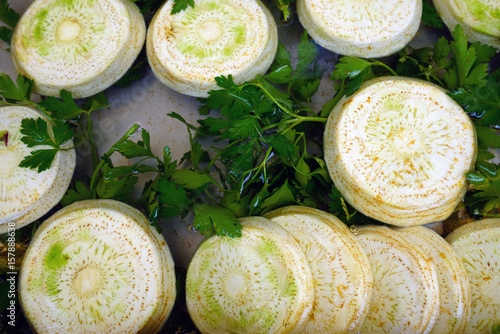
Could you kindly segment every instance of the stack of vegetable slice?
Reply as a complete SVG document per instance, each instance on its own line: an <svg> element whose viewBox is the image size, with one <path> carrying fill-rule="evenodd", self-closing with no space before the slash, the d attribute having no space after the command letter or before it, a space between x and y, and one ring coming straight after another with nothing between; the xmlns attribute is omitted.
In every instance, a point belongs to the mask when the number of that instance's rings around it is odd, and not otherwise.
<svg viewBox="0 0 500 334"><path fill-rule="evenodd" d="M89 200L75 203L59 211L42 224L31 241L22 264L19 287L21 305L29 322L37 333L95 333L99 332L116 333L156 333L161 329L172 310L176 295L174 265L169 249L164 239L149 223L144 215L132 207L113 200Z"/></svg>

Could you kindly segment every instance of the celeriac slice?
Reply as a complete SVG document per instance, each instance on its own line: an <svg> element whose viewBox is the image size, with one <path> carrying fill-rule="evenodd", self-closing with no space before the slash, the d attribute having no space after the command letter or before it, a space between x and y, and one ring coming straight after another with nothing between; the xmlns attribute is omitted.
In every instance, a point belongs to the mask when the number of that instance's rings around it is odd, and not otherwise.
<svg viewBox="0 0 500 334"><path fill-rule="evenodd" d="M40 145L31 149L21 141L21 123L23 119L28 118L38 119L42 118L47 120L39 111L31 107L18 105L0 107L0 131L5 133L4 140L0 141L0 234L5 233L13 222L16 229L31 223L45 214L59 202L69 186L75 167L76 157L72 142L68 142L65 146L68 150L59 151L55 156L50 168L40 173L35 169L19 167L20 162L34 150L52 149L47 145ZM50 128L52 123L48 122Z"/></svg>
<svg viewBox="0 0 500 334"><path fill-rule="evenodd" d="M21 306L29 322L37 333L157 333L165 322L172 309L176 294L174 264L168 246L162 236L149 223L143 214L130 206L114 200L89 200L75 203L59 211L44 222L37 231L28 248L21 268L19 286Z"/></svg>
<svg viewBox="0 0 500 334"><path fill-rule="evenodd" d="M300 21L314 40L320 45L329 50L342 55L370 58L390 55L399 51L415 36L419 27L422 13L422 0L372 0L368 1L360 0L297 0L297 10Z"/></svg>
<svg viewBox="0 0 500 334"><path fill-rule="evenodd" d="M188 268L186 283L186 295L188 311L193 321L202 333L301 333L310 315L314 299L314 291L311 273L305 256L292 236L277 224L265 218L259 217L241 218L242 238L234 239L227 237L213 236L204 241L196 251Z"/></svg>
<svg viewBox="0 0 500 334"><path fill-rule="evenodd" d="M471 315L468 326L466 328L465 333L469 334L484 333L492 333L491 326L500 324L500 222L500 218L491 218L469 223L458 228L451 233L446 238L463 262L469 279L471 292Z"/></svg>
<svg viewBox="0 0 500 334"><path fill-rule="evenodd" d="M35 81L34 90L37 94L58 96L61 89L69 90L74 98L88 97L104 90L120 79L131 66L143 47L146 33L145 21L137 6L131 0L87 0L83 1L65 0L35 0L28 8L17 24L11 43L11 53L16 70L21 74Z"/></svg>
<svg viewBox="0 0 500 334"><path fill-rule="evenodd" d="M147 42L147 52L149 63L156 77L165 85L181 93L193 96L204 97L208 96L208 91L219 88L215 81L215 77L232 75L234 82L239 84L252 80L259 74L264 74L273 61L277 48L277 28L273 18L267 8L258 0L196 0L193 6L179 13L170 14L175 1L169 0L156 12L148 29Z"/></svg>
<svg viewBox="0 0 500 334"><path fill-rule="evenodd" d="M270 212L265 216L284 228L296 239L307 258L314 282L315 299L311 316L305 328L304 333L354 333L359 331L368 311L373 282L370 266L363 248L344 223L332 215L316 209L300 206L289 206Z"/></svg>
<svg viewBox="0 0 500 334"><path fill-rule="evenodd" d="M465 330L469 321L471 305L471 295L467 276L464 265L451 246L438 234L429 228L422 226L396 228L397 232L401 233L409 238L415 243L428 255L435 266L439 283L440 301L440 309L438 317L434 326L430 333L434 334L459 333L468 333Z"/></svg>
<svg viewBox="0 0 500 334"><path fill-rule="evenodd" d="M342 98L329 115L324 135L325 160L332 180L343 196L350 204L365 215L389 224L404 226L425 224L446 219L462 199L467 189L465 174L473 168L477 150L475 130L471 120L463 110L442 88L421 80L401 77L382 77L365 82L355 94Z"/></svg>
<svg viewBox="0 0 500 334"><path fill-rule="evenodd" d="M363 226L358 228L358 237L368 257L372 270L374 282L372 297L370 303L370 308L360 333L390 333L407 334L427 333L431 330L436 320L439 309L439 288L434 265L422 251L421 249L401 234L384 226Z"/></svg>
<svg viewBox="0 0 500 334"><path fill-rule="evenodd" d="M470 42L478 41L482 43L490 45L500 49L500 2L497 0L433 0L433 3L441 18L448 28L453 31L457 25L461 25Z"/></svg>

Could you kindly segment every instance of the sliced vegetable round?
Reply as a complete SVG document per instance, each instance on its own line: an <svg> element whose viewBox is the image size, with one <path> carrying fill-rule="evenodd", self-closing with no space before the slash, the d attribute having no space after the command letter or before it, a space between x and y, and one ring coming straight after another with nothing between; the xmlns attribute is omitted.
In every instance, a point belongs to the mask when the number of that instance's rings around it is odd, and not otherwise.
<svg viewBox="0 0 500 334"><path fill-rule="evenodd" d="M203 242L197 250L188 268L186 282L186 297L189 314L200 331L206 333L301 333L311 313L314 297L313 281L307 261L298 244L291 235L278 225L267 219L260 217L242 218L242 238L234 239L227 237L213 236Z"/></svg>
<svg viewBox="0 0 500 334"><path fill-rule="evenodd" d="M399 51L415 36L419 27L422 13L422 0L388 0L354 1L344 0L340 1L324 0L297 0L297 10L300 21L314 40L326 49L342 55L361 57L380 57L390 55Z"/></svg>
<svg viewBox="0 0 500 334"><path fill-rule="evenodd" d="M439 287L434 266L420 248L401 234L383 226L365 226L358 228L358 238L361 242L370 262L374 281L373 291L369 310L360 333L428 333L432 328L436 320L439 309Z"/></svg>
<svg viewBox="0 0 500 334"><path fill-rule="evenodd" d="M125 204L112 200L90 200L75 203L59 211L42 224L32 240L21 266L19 288L21 306L29 322L37 333L157 333L169 316L175 300L175 276L173 260L165 240L148 222L145 216L137 210Z"/></svg>
<svg viewBox="0 0 500 334"><path fill-rule="evenodd" d="M117 81L131 66L143 47L146 33L144 18L135 4L128 0L99 0L77 1L55 0L35 0L21 18L16 27L11 44L11 51L15 67L19 73L34 80L34 92L44 95L58 96L61 89L67 89L75 99L93 95L107 88Z"/></svg>
<svg viewBox="0 0 500 334"><path fill-rule="evenodd" d="M165 85L181 93L193 96L207 97L209 90L218 89L215 77L232 75L235 83L239 84L252 80L259 74L264 74L273 61L277 48L277 28L273 18L265 6L259 0L197 0L194 5L179 13L171 14L174 1L169 0L156 13L148 29L147 44L147 53L149 62L155 76Z"/></svg>
<svg viewBox="0 0 500 334"><path fill-rule="evenodd" d="M47 145L41 145L31 149L22 141L21 126L22 120L26 118L47 120L39 111L30 107L17 105L0 107L0 234L7 232L10 227L20 228L35 221L45 214L61 200L69 185L74 171L76 158L74 149L70 149L74 143L70 142L64 146L69 149L57 152L50 168L40 173L35 169L19 167L20 162L34 150L52 149Z"/></svg>
<svg viewBox="0 0 500 334"><path fill-rule="evenodd" d="M361 245L346 226L334 216L320 210L299 206L292 206L279 209L269 213L266 216L289 232L298 242L308 261L314 283L314 292L315 298L312 313L303 333L343 333L359 331L368 311L373 282L370 266L367 258Z"/></svg>
<svg viewBox="0 0 500 334"><path fill-rule="evenodd" d="M368 216L393 225L420 225L446 219L462 199L467 189L465 173L471 170L476 156L476 134L471 120L459 105L449 97L443 89L422 80L398 77L385 77L365 82L356 93L339 101L330 114L326 126L324 137L325 162L333 181L343 196L353 207Z"/></svg>
<svg viewBox="0 0 500 334"><path fill-rule="evenodd" d="M500 247L500 218L492 218L466 224L460 227L447 236L446 239L451 245L463 262L469 279L471 292L471 314L469 322L464 333L472 334L479 333L491 333L491 327L500 324Z"/></svg>
<svg viewBox="0 0 500 334"><path fill-rule="evenodd" d="M471 295L467 276L464 265L451 246L438 234L429 228L421 226L408 227L398 228L395 230L409 238L421 248L431 259L435 266L439 283L440 301L440 309L438 317L434 326L430 333L438 334L455 333L468 333L465 329L469 321L471 305Z"/></svg>
<svg viewBox="0 0 500 334"><path fill-rule="evenodd" d="M500 2L496 0L433 0L433 3L443 21L452 32L457 25L461 25L470 42L478 41L495 47L500 49Z"/></svg>

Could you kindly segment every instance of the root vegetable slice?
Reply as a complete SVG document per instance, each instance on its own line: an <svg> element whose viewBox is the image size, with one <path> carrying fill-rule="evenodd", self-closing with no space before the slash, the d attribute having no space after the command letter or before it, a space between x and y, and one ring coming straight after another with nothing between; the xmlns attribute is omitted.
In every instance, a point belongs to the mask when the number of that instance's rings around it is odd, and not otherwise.
<svg viewBox="0 0 500 334"><path fill-rule="evenodd" d="M440 301L440 309L438 317L434 326L430 333L438 334L455 333L468 333L465 329L469 320L471 307L469 281L463 263L453 249L440 235L428 228L421 226L398 228L395 230L409 238L421 248L431 259L435 266L439 283Z"/></svg>
<svg viewBox="0 0 500 334"><path fill-rule="evenodd" d="M409 333L413 334L420 333L428 333L432 328L436 320L439 309L439 288L434 266L427 256L413 243L401 234L383 226L365 226L358 228L358 238L361 242L370 262L374 281L373 291L369 310L360 333Z"/></svg>
<svg viewBox="0 0 500 334"><path fill-rule="evenodd" d="M196 252L189 266L186 281L186 295L188 311L200 331L204 333L301 333L310 315L314 299L314 291L311 273L307 261L298 244L291 235L278 225L260 216L240 219L243 226L241 239L233 239L226 237L213 236L202 243Z"/></svg>
<svg viewBox="0 0 500 334"><path fill-rule="evenodd" d="M175 299L175 277L173 260L165 240L148 222L145 216L137 210L125 204L112 200L89 200L75 203L59 211L42 224L32 240L22 264L19 285L21 307L36 333L155 333L159 331L170 313Z"/></svg>
<svg viewBox="0 0 500 334"><path fill-rule="evenodd" d="M342 55L362 57L380 57L390 55L399 51L415 36L419 27L422 13L422 0L372 0L368 1L330 0L297 0L297 10L300 21L314 40L326 49Z"/></svg>
<svg viewBox="0 0 500 334"><path fill-rule="evenodd" d="M109 87L121 77L131 66L143 47L146 33L144 18L135 4L128 0L96 0L78 1L56 0L35 0L21 18L15 30L11 45L11 51L15 67L19 73L34 80L35 84L35 92L44 95L58 96L61 89L67 89L75 99L93 95Z"/></svg>
<svg viewBox="0 0 500 334"><path fill-rule="evenodd" d="M452 32L457 25L461 25L470 42L478 41L495 47L500 49L500 2L496 0L434 0L433 3L443 21Z"/></svg>
<svg viewBox="0 0 500 334"><path fill-rule="evenodd" d="M27 106L5 106L0 108L0 132L5 133L4 140L0 141L0 234L5 233L13 222L16 229L31 223L45 214L59 202L69 186L75 166L76 158L74 149L57 152L50 168L40 173L37 170L19 167L20 162L35 149L51 149L49 145L41 145L31 149L21 141L21 121L26 118L38 119L42 118L46 119L39 111ZM72 147L72 142L67 144L67 148Z"/></svg>
<svg viewBox="0 0 500 334"><path fill-rule="evenodd" d="M147 53L149 62L155 76L165 85L181 93L193 96L206 97L209 90L219 89L215 81L215 77L232 75L235 83L240 84L253 79L259 74L264 74L273 61L277 48L277 28L273 18L265 6L259 0L197 0L194 6L174 15L170 14L174 4L174 0L168 0L155 15L148 29L147 44Z"/></svg>
<svg viewBox="0 0 500 334"><path fill-rule="evenodd" d="M470 223L458 228L445 238L449 242L463 262L469 279L471 292L471 315L470 320L465 332L469 334L482 333L492 333L491 326L500 324L500 227L500 219L496 218L492 218Z"/></svg>
<svg viewBox="0 0 500 334"><path fill-rule="evenodd" d="M348 228L334 216L320 210L298 206L292 206L279 209L265 215L287 230L298 242L307 258L314 282L315 299L312 314L305 328L304 333L353 333L359 331L368 311L373 282L370 266L364 250Z"/></svg>
<svg viewBox="0 0 500 334"><path fill-rule="evenodd" d="M354 94L341 100L332 111L327 122L324 137L325 160L332 180L346 200L363 214L387 223L400 226L419 225L444 220L450 215L461 200L467 189L465 175L474 165L476 154L476 136L472 122L460 106L449 97L443 89L422 80L399 77L384 77L368 81Z"/></svg>

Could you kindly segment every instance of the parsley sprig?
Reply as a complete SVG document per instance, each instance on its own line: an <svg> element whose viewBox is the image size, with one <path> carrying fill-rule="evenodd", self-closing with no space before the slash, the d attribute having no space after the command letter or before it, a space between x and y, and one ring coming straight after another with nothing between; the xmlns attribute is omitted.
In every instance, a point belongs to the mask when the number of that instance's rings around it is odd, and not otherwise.
<svg viewBox="0 0 500 334"><path fill-rule="evenodd" d="M7 43L11 41L14 29L16 25L19 20L19 14L11 8L7 0L0 0L0 21L6 25L1 27L0 28L0 40L1 40Z"/></svg>

